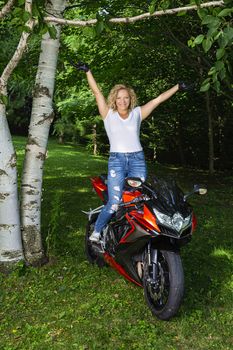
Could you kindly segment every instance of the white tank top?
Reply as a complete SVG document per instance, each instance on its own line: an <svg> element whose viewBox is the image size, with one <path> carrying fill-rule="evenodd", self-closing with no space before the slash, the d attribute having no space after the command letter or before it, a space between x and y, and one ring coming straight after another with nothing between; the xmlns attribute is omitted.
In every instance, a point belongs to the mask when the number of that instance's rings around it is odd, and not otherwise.
<svg viewBox="0 0 233 350"><path fill-rule="evenodd" d="M109 139L110 145L110 152L119 152L121 153L142 151L142 148L139 137L140 131L140 127L142 119L141 114L141 108L136 106L129 114L128 119L122 119L117 111L109 110L104 122L105 129L107 133Z"/></svg>

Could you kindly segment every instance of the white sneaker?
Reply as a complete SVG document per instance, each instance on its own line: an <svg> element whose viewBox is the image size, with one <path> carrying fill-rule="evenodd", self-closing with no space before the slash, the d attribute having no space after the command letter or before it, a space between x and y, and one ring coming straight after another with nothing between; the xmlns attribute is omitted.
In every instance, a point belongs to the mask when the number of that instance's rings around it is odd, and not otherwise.
<svg viewBox="0 0 233 350"><path fill-rule="evenodd" d="M100 232L98 232L94 231L89 237L89 240L93 242L98 242L100 237Z"/></svg>

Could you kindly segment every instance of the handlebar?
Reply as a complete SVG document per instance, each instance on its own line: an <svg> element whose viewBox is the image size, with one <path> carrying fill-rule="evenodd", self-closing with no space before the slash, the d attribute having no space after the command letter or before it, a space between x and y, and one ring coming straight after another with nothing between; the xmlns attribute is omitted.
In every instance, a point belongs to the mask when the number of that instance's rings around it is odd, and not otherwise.
<svg viewBox="0 0 233 350"><path fill-rule="evenodd" d="M140 202L149 200L150 198L148 196L144 195L140 196L139 196L130 201L123 203L119 204L119 207L123 207L127 206L131 204L135 204Z"/></svg>

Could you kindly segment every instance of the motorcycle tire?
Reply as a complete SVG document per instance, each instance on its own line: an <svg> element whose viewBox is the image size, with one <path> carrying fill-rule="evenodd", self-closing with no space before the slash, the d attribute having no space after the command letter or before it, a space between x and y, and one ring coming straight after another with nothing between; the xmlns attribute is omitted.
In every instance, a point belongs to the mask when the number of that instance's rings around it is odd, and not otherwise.
<svg viewBox="0 0 233 350"><path fill-rule="evenodd" d="M143 281L144 293L145 299L153 315L162 320L168 320L175 316L181 304L183 298L184 290L184 276L182 264L181 259L179 253L174 252L170 251L158 251L157 270L157 278L154 282L153 279L151 268L148 267L147 259L145 259L144 264L144 270Z"/></svg>
<svg viewBox="0 0 233 350"><path fill-rule="evenodd" d="M85 253L88 261L92 264L97 264L98 267L103 267L107 265L102 257L95 252L92 245L93 243L89 240L89 236L90 236L94 229L94 225L97 218L97 217L89 221L86 227L85 242Z"/></svg>

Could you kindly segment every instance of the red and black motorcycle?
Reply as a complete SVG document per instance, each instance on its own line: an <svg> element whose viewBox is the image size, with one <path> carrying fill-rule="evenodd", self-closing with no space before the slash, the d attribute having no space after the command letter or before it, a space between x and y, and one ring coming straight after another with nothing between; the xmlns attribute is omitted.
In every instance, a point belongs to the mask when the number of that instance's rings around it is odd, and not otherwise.
<svg viewBox="0 0 233 350"><path fill-rule="evenodd" d="M96 263L99 267L109 264L128 280L143 288L146 301L153 314L161 320L168 320L176 314L182 301L184 290L184 276L180 253L180 247L186 244L190 241L197 222L191 206L187 203L187 199L192 193L205 194L207 190L195 184L192 192L184 194L173 180L154 179L152 184L142 181L138 178L127 178L121 202L117 211L102 232L100 241L96 243L89 240L89 236L93 231L95 222L102 206L84 213L88 214L88 222L85 240L85 247L87 258L91 264ZM105 204L107 200L107 178L105 174L91 179L94 189Z"/></svg>

